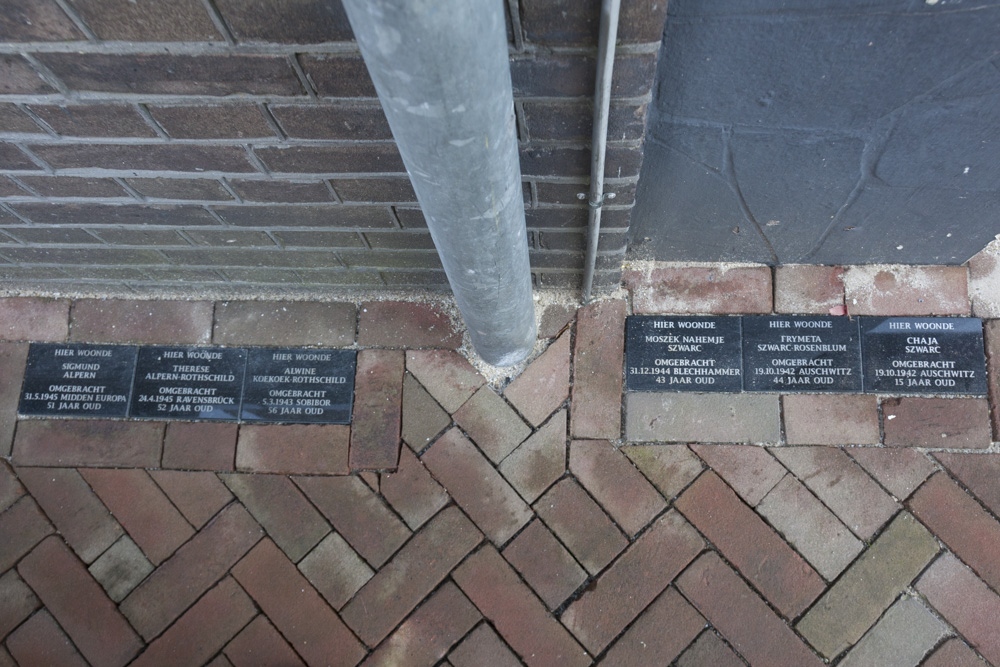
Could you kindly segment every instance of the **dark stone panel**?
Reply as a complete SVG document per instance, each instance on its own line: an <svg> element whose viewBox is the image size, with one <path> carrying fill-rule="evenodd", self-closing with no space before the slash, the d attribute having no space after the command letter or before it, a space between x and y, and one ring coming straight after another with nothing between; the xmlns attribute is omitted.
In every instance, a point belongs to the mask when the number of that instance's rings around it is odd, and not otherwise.
<svg viewBox="0 0 1000 667"><path fill-rule="evenodd" d="M788 12L751 16L689 19L668 18L658 77L661 94L658 105L665 114L720 122L785 127L860 130L886 114L930 90L996 50L1000 40L1000 7L983 11L950 13L936 12L891 14L878 10L839 13L831 11L805 15ZM739 14L745 4L731 1L732 14Z"/></svg>
<svg viewBox="0 0 1000 667"><path fill-rule="evenodd" d="M750 5L733 0L682 1L671 4L658 72L658 96L654 104L630 237L632 258L677 261L761 261L769 263L963 263L1000 232L996 217L1000 195L1000 92L1000 71L995 54L1000 50L1000 2L977 3L975 12L917 2L766 0Z"/></svg>
<svg viewBox="0 0 1000 667"><path fill-rule="evenodd" d="M89 417L116 418L125 417L129 406L129 398L138 348L134 346L92 345L73 345L34 343L30 346L18 413L27 416Z"/></svg>
<svg viewBox="0 0 1000 667"><path fill-rule="evenodd" d="M728 261L773 262L773 256L759 234L748 228L737 198L723 175L680 152L657 142L648 141L629 236L630 256L635 259L654 259L678 261Z"/></svg>
<svg viewBox="0 0 1000 667"><path fill-rule="evenodd" d="M241 420L253 422L312 423L350 423L353 403L356 351L294 348L252 348L248 350L247 369L244 385Z"/></svg>
<svg viewBox="0 0 1000 667"><path fill-rule="evenodd" d="M742 372L741 317L675 317L658 316L629 316L626 322L626 391L686 392L740 392L743 384Z"/></svg>
<svg viewBox="0 0 1000 667"><path fill-rule="evenodd" d="M134 418L229 421L236 421L239 415L247 352L240 348L195 348L150 346L139 348L129 416Z"/></svg>
<svg viewBox="0 0 1000 667"><path fill-rule="evenodd" d="M861 153L864 147L860 140L848 137L822 136L794 132L751 134L736 131L728 142L732 155L735 181L749 211L770 241L781 263L791 263L800 259L810 251L841 207L846 203L860 176Z"/></svg>

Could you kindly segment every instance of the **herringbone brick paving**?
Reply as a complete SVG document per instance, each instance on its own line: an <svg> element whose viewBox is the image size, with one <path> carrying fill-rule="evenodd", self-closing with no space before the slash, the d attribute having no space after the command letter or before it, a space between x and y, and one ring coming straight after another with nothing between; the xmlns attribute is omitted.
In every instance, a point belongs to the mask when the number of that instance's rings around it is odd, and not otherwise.
<svg viewBox="0 0 1000 667"><path fill-rule="evenodd" d="M353 426L244 426L189 423L28 420L17 421L11 454L0 463L0 666L13 665L549 665L969 665L1000 664L1000 455L995 444L919 444L932 425L886 429L886 406L924 399L784 396L782 440L768 447L728 442L631 442L621 439L621 338L627 301L597 303L547 330L551 344L512 383L494 387L455 351L456 331L414 319L420 337L395 328L389 340L378 340L378 321L367 322L367 371L386 378L360 398L372 413ZM11 422L25 356L20 341L2 347L4 423ZM817 444L837 423L815 429L827 399L840 400L845 429L867 444ZM959 423L956 433L990 427L985 411L976 424ZM49 327L58 341L72 331L72 319ZM49 304L20 300L17 312L41 312ZM385 310L398 319L417 305L397 304ZM409 338L427 349L389 350ZM200 324L217 333L225 322L210 317ZM281 345L303 344L282 330Z"/></svg>

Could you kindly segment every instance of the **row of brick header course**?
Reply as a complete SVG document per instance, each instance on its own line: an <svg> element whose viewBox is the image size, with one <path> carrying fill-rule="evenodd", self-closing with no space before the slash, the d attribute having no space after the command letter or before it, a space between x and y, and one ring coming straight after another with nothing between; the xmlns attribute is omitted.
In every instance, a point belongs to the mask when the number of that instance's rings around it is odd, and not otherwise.
<svg viewBox="0 0 1000 667"><path fill-rule="evenodd" d="M170 288L192 295L211 287L239 294L259 286L305 291L329 286L442 288L447 283L403 164L339 0L272 5L244 0L120 3L103 0L13 0L0 21L0 277L30 285L90 285L97 289L153 290ZM540 287L579 287L588 207L578 196L588 188L598 2L507 1L505 6L533 281ZM622 3L610 114L605 213L595 288L614 289L619 283L666 7L663 1L633 0Z"/></svg>
<svg viewBox="0 0 1000 667"><path fill-rule="evenodd" d="M3 335L2 354L4 385L0 397L0 450L22 465L175 466L193 469L342 474L357 470L395 468L400 437L410 427L403 416L407 383L429 383L427 368L442 367L463 388L447 407L465 432L502 427L507 432L497 450L504 455L529 437L572 392L569 437L622 441L640 442L694 442L878 446L984 450L1000 437L997 407L1000 355L1000 320L985 321L990 398L877 397L870 395L791 395L636 393L626 395L625 424L621 419L624 321L628 308L626 299L598 301L577 312L575 328L569 329L504 390L505 401L457 351L463 338L444 308L416 302L317 303L54 300L9 297L0 301ZM288 346L360 347L353 425L349 426L248 426L88 420L23 420L15 426L15 412L27 350L24 340L172 344L246 344ZM688 272L693 312L702 312L707 299L715 313L746 312L748 305L770 313L770 285L768 268L752 268L705 276L700 269ZM174 461L171 434L180 433L219 450L204 459ZM573 319L573 308L553 305L543 312L542 337L554 337ZM542 373L551 375L551 395L520 395L518 379ZM925 295L892 315L938 315L943 301ZM679 311L682 271L672 277L661 272L656 280L672 284L673 311ZM633 304L644 285L632 276ZM428 442L452 422L448 418L426 437ZM949 306L953 315L969 314L968 299L963 308ZM908 303L906 291L897 288L898 303ZM826 300L815 303L814 313L827 306ZM755 294L756 286L767 283L767 290Z"/></svg>

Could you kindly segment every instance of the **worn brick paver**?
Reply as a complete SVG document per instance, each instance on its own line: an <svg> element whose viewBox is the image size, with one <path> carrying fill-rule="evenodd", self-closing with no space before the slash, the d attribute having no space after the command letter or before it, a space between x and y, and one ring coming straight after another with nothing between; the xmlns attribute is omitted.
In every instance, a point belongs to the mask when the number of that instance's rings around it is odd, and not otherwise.
<svg viewBox="0 0 1000 667"><path fill-rule="evenodd" d="M293 562L297 562L332 530L323 517L298 489L288 477L277 475L246 475L234 474L223 476L223 480L228 487L239 499L268 534Z"/></svg>
<svg viewBox="0 0 1000 667"><path fill-rule="evenodd" d="M570 351L570 332L565 332L536 359L505 389L504 395L532 425L538 426L569 397Z"/></svg>
<svg viewBox="0 0 1000 667"><path fill-rule="evenodd" d="M835 513L859 538L866 539L875 533L898 509L898 504L841 449L824 447L791 447L772 450L773 454Z"/></svg>
<svg viewBox="0 0 1000 667"><path fill-rule="evenodd" d="M152 344L202 344L210 342L214 307L212 302L180 301L146 301L82 299L74 302L71 312L70 341L119 343L134 342Z"/></svg>
<svg viewBox="0 0 1000 667"><path fill-rule="evenodd" d="M454 413L485 383L485 379L465 358L450 350L411 350L406 353L406 363L407 369L449 413Z"/></svg>
<svg viewBox="0 0 1000 667"><path fill-rule="evenodd" d="M450 317L439 307L433 304L387 301L374 301L361 304L357 344L367 347L457 348L461 345L462 337L455 327Z"/></svg>
<svg viewBox="0 0 1000 667"><path fill-rule="evenodd" d="M994 664L1000 664L1000 635L997 631L997 622L1000 617L1000 597L970 570L951 554L944 554L921 577L916 586L919 593L952 625L986 658Z"/></svg>
<svg viewBox="0 0 1000 667"><path fill-rule="evenodd" d="M438 660L482 618L477 609L454 584L448 582L438 590L368 657L364 665L392 667L404 664L433 664Z"/></svg>
<svg viewBox="0 0 1000 667"><path fill-rule="evenodd" d="M172 422L167 425L163 446L162 467L172 469L218 471L224 472L233 471L237 441L237 425L228 423L202 423Z"/></svg>
<svg viewBox="0 0 1000 667"><path fill-rule="evenodd" d="M402 351L379 350L362 350L358 353L355 391L350 440L350 469L355 470L388 469L397 467L400 441L402 401L402 383L404 371L404 355ZM311 468L303 468L300 472L309 472Z"/></svg>
<svg viewBox="0 0 1000 667"><path fill-rule="evenodd" d="M465 556L481 542L482 536L472 523L454 507L441 512L356 594L342 611L342 619L370 646L376 645L432 590L436 587Z"/></svg>
<svg viewBox="0 0 1000 667"><path fill-rule="evenodd" d="M723 445L692 445L691 449L731 486L744 501L751 506L756 506L777 483L788 473L764 448Z"/></svg>
<svg viewBox="0 0 1000 667"><path fill-rule="evenodd" d="M448 660L453 667L478 667L488 664L494 667L518 667L522 664L513 652L489 625L484 623L480 625L449 653Z"/></svg>
<svg viewBox="0 0 1000 667"><path fill-rule="evenodd" d="M902 667L918 664L921 660L948 632L948 628L921 603L910 597L904 597L894 604L876 624L851 650L839 664L848 667L859 667L865 665L895 666Z"/></svg>
<svg viewBox="0 0 1000 667"><path fill-rule="evenodd" d="M0 577L0 637L5 637L42 605L36 596L15 570L11 569Z"/></svg>
<svg viewBox="0 0 1000 667"><path fill-rule="evenodd" d="M182 612L216 582L262 537L263 533L247 511L241 506L233 504L227 507L201 531L154 571L146 580L123 600L120 608L130 622L147 640L161 633Z"/></svg>
<svg viewBox="0 0 1000 667"><path fill-rule="evenodd" d="M264 615L259 615L252 621L235 637L225 647L223 659L227 659L235 667L254 667L258 665L280 665L284 667L296 667L304 664L285 640Z"/></svg>
<svg viewBox="0 0 1000 667"><path fill-rule="evenodd" d="M549 347L514 378L475 370L449 311L434 305L374 301L365 303L231 302L214 304L215 319L204 317L207 302L83 302L0 299L0 318L14 342L0 342L0 665L37 664L302 665L637 665L907 665L958 667L1000 662L996 620L1000 612L1000 456L990 448L989 402L975 398L810 394L622 393L624 316L659 303L721 312L770 306L770 275L776 270L775 308L821 314L844 303L843 274L854 296L863 293L855 267L752 267L726 272L673 268L662 274L686 292L671 294L637 273L630 278L636 302L600 300L580 310L560 307L548 324ZM351 425L268 425L92 419L20 419L15 415L29 339L93 337L121 341L163 340L165 344L226 344L351 346L361 318L357 409ZM922 272L892 266L876 291L904 311L924 308L913 282ZM957 270L927 278L950 293L931 298L931 308L956 301ZM745 282L733 293L697 283L698 276ZM995 390L996 321L985 322ZM13 312L37 323L34 333L4 318Z"/></svg>
<svg viewBox="0 0 1000 667"><path fill-rule="evenodd" d="M934 536L908 514L901 513L858 560L850 567L810 610L795 627L824 657L832 658L859 640L872 625L938 552L939 548Z"/></svg>
<svg viewBox="0 0 1000 667"><path fill-rule="evenodd" d="M85 469L80 472L115 518L125 529L147 557L154 565L158 565L194 534L194 530L147 473L142 470Z"/></svg>
<svg viewBox="0 0 1000 667"><path fill-rule="evenodd" d="M634 536L667 506L664 499L623 454L608 441L576 440L570 444L570 470L583 485L612 517L630 536Z"/></svg>
<svg viewBox="0 0 1000 667"><path fill-rule="evenodd" d="M962 398L949 399L904 397L897 399L889 399L883 402L885 441L886 446L951 448L956 449L987 449L992 439L988 405L986 399Z"/></svg>
<svg viewBox="0 0 1000 667"><path fill-rule="evenodd" d="M368 565L339 534L333 532L328 535L304 558L297 564L300 570L334 609L340 610L363 585L373 576L374 572Z"/></svg>
<svg viewBox="0 0 1000 667"><path fill-rule="evenodd" d="M14 343L0 342L0 456L10 456L16 422L17 405L20 399L21 380L26 364L28 345L24 343Z"/></svg>
<svg viewBox="0 0 1000 667"><path fill-rule="evenodd" d="M525 501L531 503L566 472L567 424L567 412L564 408L555 415L507 456L499 465L499 469L504 478L513 486Z"/></svg>
<svg viewBox="0 0 1000 667"><path fill-rule="evenodd" d="M825 507L805 486L791 475L787 475L757 506L757 511L782 534L787 541L828 581L833 579L861 552L864 546L836 516Z"/></svg>
<svg viewBox="0 0 1000 667"><path fill-rule="evenodd" d="M620 300L595 303L579 310L574 355L571 420L571 435L577 438L615 439L620 437L621 417L622 370L624 349L624 320L626 312L626 303Z"/></svg>
<svg viewBox="0 0 1000 667"><path fill-rule="evenodd" d="M586 580L587 574L541 521L535 520L519 533L502 552L505 559L517 569L525 580L551 609L556 609Z"/></svg>
<svg viewBox="0 0 1000 667"><path fill-rule="evenodd" d="M645 608L704 547L704 542L694 529L677 512L671 511L655 521L651 528L640 537L598 578L595 586L587 590L568 607L562 618L563 624L593 653L599 653Z"/></svg>
<svg viewBox="0 0 1000 667"><path fill-rule="evenodd" d="M85 563L90 563L122 535L124 530L77 470L70 468L49 469L45 468L20 468L18 473L22 481L70 546Z"/></svg>
<svg viewBox="0 0 1000 667"><path fill-rule="evenodd" d="M8 637L6 642L12 656L21 665L58 665L66 667L84 667L88 664L78 652L70 640L47 611L43 610L33 616ZM4 654L0 652L0 665L3 665Z"/></svg>
<svg viewBox="0 0 1000 667"><path fill-rule="evenodd" d="M675 507L718 548L721 553L782 613L789 618L795 617L823 592L824 584L816 571L781 539L779 535L737 497L735 493L714 473L706 471L675 503Z"/></svg>
<svg viewBox="0 0 1000 667"><path fill-rule="evenodd" d="M364 648L305 578L270 540L264 538L233 569L233 575L296 650L309 665L352 665L357 663L364 654Z"/></svg>
<svg viewBox="0 0 1000 667"><path fill-rule="evenodd" d="M323 424L319 425L264 425L244 426L240 428L236 457L236 469L242 472L343 475L349 472L348 456L350 429L342 425Z"/></svg>
<svg viewBox="0 0 1000 667"><path fill-rule="evenodd" d="M213 343L223 345L308 346L339 347L351 345L355 340L356 310L355 304L341 303L231 301L216 303Z"/></svg>
<svg viewBox="0 0 1000 667"><path fill-rule="evenodd" d="M687 447L672 447L632 445L620 449L667 500L672 499L684 488L700 474L703 468L701 461Z"/></svg>
<svg viewBox="0 0 1000 667"><path fill-rule="evenodd" d="M3 512L25 493L25 489L19 481L14 473L5 462L0 462L0 512Z"/></svg>
<svg viewBox="0 0 1000 667"><path fill-rule="evenodd" d="M73 554L58 537L53 536L48 538L17 566L19 573L70 637L86 659L93 664L114 666L126 664L141 648L142 642L116 607Z"/></svg>
<svg viewBox="0 0 1000 667"><path fill-rule="evenodd" d="M316 506L330 521L335 529L374 567L380 567L403 544L410 534L404 523L391 512L381 499L356 477L296 477L296 483Z"/></svg>
<svg viewBox="0 0 1000 667"><path fill-rule="evenodd" d="M30 497L23 497L0 515L0 535L5 536L0 542L0 571L5 571L11 567L25 554L44 538L55 531L40 509L37 503Z"/></svg>
<svg viewBox="0 0 1000 667"><path fill-rule="evenodd" d="M787 443L791 445L870 445L879 444L880 438L877 398L873 395L818 395L799 394L782 396L782 401Z"/></svg>
<svg viewBox="0 0 1000 667"><path fill-rule="evenodd" d="M966 487L971 490L980 501L996 514L1000 514L1000 485L996 485L996 480L1000 478L1000 454L960 454L941 452L932 455Z"/></svg>
<svg viewBox="0 0 1000 667"><path fill-rule="evenodd" d="M546 524L561 540L590 574L597 574L628 545L628 540L592 498L573 480L567 478L557 484L534 504L534 509Z"/></svg>
<svg viewBox="0 0 1000 667"><path fill-rule="evenodd" d="M943 643L937 650L922 663L922 667L986 667L987 663L966 644L959 639L953 638Z"/></svg>
<svg viewBox="0 0 1000 667"><path fill-rule="evenodd" d="M884 487L898 499L902 500L908 497L935 469L929 459L918 451L906 448L873 448L859 447L844 450Z"/></svg>
<svg viewBox="0 0 1000 667"><path fill-rule="evenodd" d="M466 595L493 624L501 635L528 665L588 665L592 660L565 628L549 615L542 604L518 578L516 573L492 546L487 545L463 563L453 574L455 581Z"/></svg>
<svg viewBox="0 0 1000 667"><path fill-rule="evenodd" d="M602 661L603 665L625 667L631 665L668 665L695 639L705 626L705 620L672 586L649 606L629 629L615 643L609 650Z"/></svg>
<svg viewBox="0 0 1000 667"><path fill-rule="evenodd" d="M752 664L795 667L823 664L777 615L747 586L745 582L714 553L704 555L682 574L678 581L678 587L685 596L712 625Z"/></svg>
<svg viewBox="0 0 1000 667"><path fill-rule="evenodd" d="M498 463L503 459L530 434L531 429L501 397L489 387L483 386L453 415L456 422L494 463Z"/></svg>
<svg viewBox="0 0 1000 667"><path fill-rule="evenodd" d="M404 378L402 392L401 436L403 441L416 452L421 451L452 422L450 417L419 382L409 373Z"/></svg>
<svg viewBox="0 0 1000 667"><path fill-rule="evenodd" d="M0 337L4 340L26 340L44 342L57 342L66 340L69 332L69 323L70 301L60 299L2 297L0 302Z"/></svg>
<svg viewBox="0 0 1000 667"><path fill-rule="evenodd" d="M33 420L20 422L15 437L12 461L15 465L63 467L70 466L97 467L140 467L155 468L159 466L164 427L163 422L128 422L97 420Z"/></svg>
<svg viewBox="0 0 1000 667"><path fill-rule="evenodd" d="M399 465L396 472L381 475L379 490L392 507L403 519L411 530L416 530L430 518L448 502L448 494L433 478L421 462L408 448L401 448Z"/></svg>
<svg viewBox="0 0 1000 667"><path fill-rule="evenodd" d="M446 432L422 457L422 462L491 541L499 545L504 543L531 519L531 511L517 493L489 463L487 459L456 428Z"/></svg>
<svg viewBox="0 0 1000 667"><path fill-rule="evenodd" d="M960 558L969 565L988 583L995 588L1000 589L1000 560L997 556L1000 551L1000 522L989 514L970 496L941 472L931 477L911 498L909 506L914 515L931 530Z"/></svg>
<svg viewBox="0 0 1000 667"><path fill-rule="evenodd" d="M183 515L195 528L199 529L228 503L233 496L217 476L209 472L198 472L166 470L150 471L151 477Z"/></svg>
<svg viewBox="0 0 1000 667"><path fill-rule="evenodd" d="M234 580L228 576L203 596L162 635L150 644L134 663L137 667L169 664L176 665L202 665L225 645L256 614L253 602Z"/></svg>

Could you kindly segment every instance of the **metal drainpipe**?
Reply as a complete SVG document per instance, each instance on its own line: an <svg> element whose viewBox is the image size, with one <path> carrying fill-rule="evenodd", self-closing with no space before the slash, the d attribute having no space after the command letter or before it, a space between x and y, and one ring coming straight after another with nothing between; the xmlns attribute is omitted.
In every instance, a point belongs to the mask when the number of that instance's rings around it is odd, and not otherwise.
<svg viewBox="0 0 1000 667"><path fill-rule="evenodd" d="M605 198L613 198L614 193L604 194L604 178L609 110L614 57L620 7L620 0L602 0L599 36L592 139L591 180L588 202L589 210L587 251L584 281L584 303L590 302L598 248L602 208Z"/></svg>
<svg viewBox="0 0 1000 667"><path fill-rule="evenodd" d="M465 0L344 0L343 4L392 131L476 351L488 364L510 366L526 358L535 346L536 330L503 3L499 0L472 2Z"/></svg>

